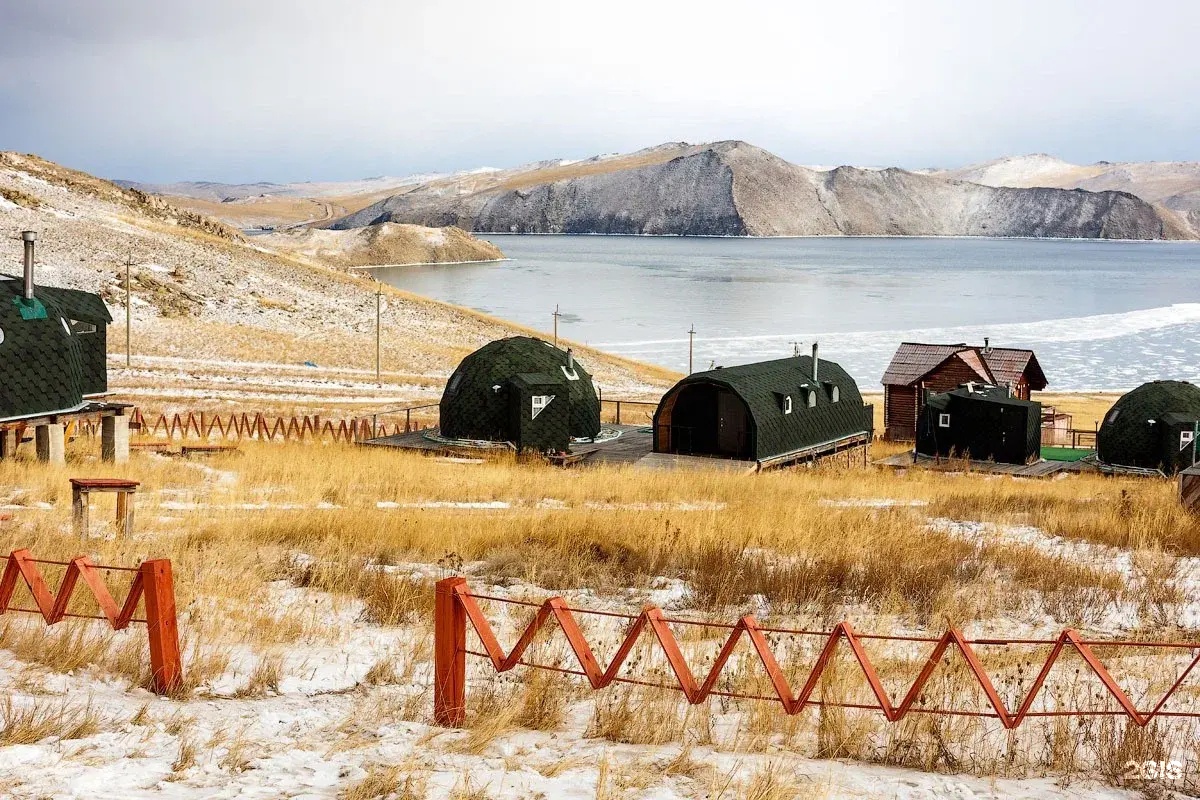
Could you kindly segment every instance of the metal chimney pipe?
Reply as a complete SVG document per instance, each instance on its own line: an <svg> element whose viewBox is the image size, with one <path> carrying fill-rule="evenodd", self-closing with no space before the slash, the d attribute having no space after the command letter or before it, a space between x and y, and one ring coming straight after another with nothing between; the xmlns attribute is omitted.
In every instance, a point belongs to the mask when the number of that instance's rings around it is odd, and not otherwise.
<svg viewBox="0 0 1200 800"><path fill-rule="evenodd" d="M812 348L812 379L815 384L819 379L819 371L818 367L819 363L818 352L818 343L814 341Z"/></svg>
<svg viewBox="0 0 1200 800"><path fill-rule="evenodd" d="M35 242L38 234L34 231L22 231L21 235L24 245L24 299L29 300L34 299L34 262Z"/></svg>
<svg viewBox="0 0 1200 800"><path fill-rule="evenodd" d="M568 346L567 353L567 367L569 371L574 371L573 349Z"/></svg>

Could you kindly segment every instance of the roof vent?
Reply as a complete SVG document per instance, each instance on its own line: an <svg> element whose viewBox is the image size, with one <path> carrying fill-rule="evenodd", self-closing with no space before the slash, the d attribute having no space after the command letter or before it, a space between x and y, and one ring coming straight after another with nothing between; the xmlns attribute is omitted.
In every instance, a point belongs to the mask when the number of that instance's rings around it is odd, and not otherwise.
<svg viewBox="0 0 1200 800"><path fill-rule="evenodd" d="M990 337L984 337L984 344L983 353L988 354L992 352L992 349L990 345Z"/></svg>
<svg viewBox="0 0 1200 800"><path fill-rule="evenodd" d="M35 231L28 230L20 232L24 245L24 284L23 295L26 300L32 300L34 296L34 255L37 236Z"/></svg>
<svg viewBox="0 0 1200 800"><path fill-rule="evenodd" d="M818 381L819 366L818 351L818 343L814 341L812 348L812 381L816 384Z"/></svg>

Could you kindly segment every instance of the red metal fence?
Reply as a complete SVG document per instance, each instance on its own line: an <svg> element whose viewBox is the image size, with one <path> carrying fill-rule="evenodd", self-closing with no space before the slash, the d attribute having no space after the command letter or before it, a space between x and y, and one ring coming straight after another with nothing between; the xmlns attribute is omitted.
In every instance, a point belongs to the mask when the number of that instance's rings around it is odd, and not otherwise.
<svg viewBox="0 0 1200 800"><path fill-rule="evenodd" d="M1053 640L979 638L970 640L952 626L940 637L893 636L857 633L847 621L827 632L762 627L753 616L744 616L734 625L666 618L662 610L650 606L637 616L569 607L564 599L555 596L539 604L471 593L464 577L442 579L436 586L434 715L440 725L460 726L465 716L466 655L486 657L497 672L505 672L519 665L583 676L597 691L617 682L681 691L692 705L714 696L779 702L788 716L798 714L809 706L832 706L880 711L889 722L898 722L911 712L996 719L1007 729L1016 729L1027 717L1124 715L1140 727L1159 717L1187 717L1200 720L1200 711L1169 711L1163 707L1200 661L1200 643L1086 640L1070 628ZM1140 711L1094 652L1096 647L1134 649L1144 652L1165 649L1196 651L1190 662L1158 702L1148 711ZM1120 707L1119 711L1079 709L1033 710L1033 704L1057 660L1069 648L1075 650ZM976 647L1011 645L1049 646L1052 650L1026 695L1014 711L1008 708L979 660ZM952 647L960 652L991 706L991 711L924 707L921 692ZM933 644L933 649L919 674L898 704L893 702L863 647L864 639ZM844 639L873 694L874 703L837 702L813 697L822 675ZM825 638L825 642L799 693L794 693L768 641L767 634ZM743 634L757 655L775 695L723 691L716 688L722 672ZM726 629L731 632L707 675L700 679L693 674L670 626L681 625ZM650 629L677 682L673 685L620 676L621 669L644 630ZM625 637L607 667L602 669L575 618L576 613L629 620ZM506 654L476 600L485 600L537 608L533 618L510 651ZM578 670L525 661L525 653L541 629L554 619L580 666ZM483 645L483 652L467 649L466 638L468 621Z"/></svg>
<svg viewBox="0 0 1200 800"><path fill-rule="evenodd" d="M151 687L158 694L170 694L182 687L183 675L179 646L171 561L164 559L146 561L136 568L95 565L85 555L66 561L35 559L27 549L18 549L10 554L0 582L0 615L10 612L40 614L48 625L53 625L68 617L106 621L115 630L122 630L132 623L144 624L147 628L151 667ZM124 602L118 607L102 575L106 571L133 572L134 578ZM81 578L99 606L100 614L72 613L67 610L74 591ZM56 594L52 594L38 564L67 567ZM20 578L28 588L36 608L10 606ZM144 599L145 618L134 618L139 602Z"/></svg>

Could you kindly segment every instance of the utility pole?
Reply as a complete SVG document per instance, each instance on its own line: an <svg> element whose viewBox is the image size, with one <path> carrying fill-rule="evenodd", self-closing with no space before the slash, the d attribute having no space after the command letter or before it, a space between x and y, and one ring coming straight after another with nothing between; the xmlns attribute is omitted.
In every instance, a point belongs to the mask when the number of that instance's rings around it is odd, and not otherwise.
<svg viewBox="0 0 1200 800"><path fill-rule="evenodd" d="M127 369L131 367L131 273L132 257L130 253L125 262L125 286L126 334L126 363Z"/></svg>
<svg viewBox="0 0 1200 800"><path fill-rule="evenodd" d="M558 320L561 315L559 310L559 306L558 303L552 315L553 319L553 330L554 346L558 348Z"/></svg>
<svg viewBox="0 0 1200 800"><path fill-rule="evenodd" d="M688 332L689 336L688 368L688 373L689 375L693 373L693 363L694 341L695 332L694 323L690 327Z"/></svg>
<svg viewBox="0 0 1200 800"><path fill-rule="evenodd" d="M382 388L381 371L381 326L382 304L382 283L377 280L376 301L376 351L375 366L377 386Z"/></svg>

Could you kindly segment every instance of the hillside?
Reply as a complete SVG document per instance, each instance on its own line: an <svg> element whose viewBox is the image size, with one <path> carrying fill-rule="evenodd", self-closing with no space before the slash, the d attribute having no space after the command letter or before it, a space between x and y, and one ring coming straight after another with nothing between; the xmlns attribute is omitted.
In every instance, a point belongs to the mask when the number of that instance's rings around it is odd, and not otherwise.
<svg viewBox="0 0 1200 800"><path fill-rule="evenodd" d="M486 342L522 330L497 319L388 289L383 318L383 389L374 382L375 283L345 271L280 254L220 224L149 196L31 156L0 153L0 241L0 272L20 273L22 249L11 240L23 229L39 230L37 281L48 284L97 291L107 300L117 320L110 329L110 352L123 351L124 263L132 262L133 369L114 358L110 378L119 396L155 405L170 404L198 407L235 399L246 405L318 410L375 407L413 400L436 401L445 378L463 355ZM578 347L577 351L613 395L652 391L669 377L666 373Z"/></svg>
<svg viewBox="0 0 1200 800"><path fill-rule="evenodd" d="M1003 158L951 170L930 171L932 175L1000 187L1048 187L1094 191L1116 191L1127 192L1177 215L1191 226L1192 237L1200 236L1200 162L1100 162L1090 165L1076 165L1043 153L1024 156Z"/></svg>
<svg viewBox="0 0 1200 800"><path fill-rule="evenodd" d="M1126 192L992 187L935 174L922 174L896 169L870 170L847 167L825 170L798 166L744 142L730 141L699 145L672 143L626 155L599 157L580 162L545 162L512 170L446 177L413 186L328 224L331 229L349 229L387 221L437 226L453 225L480 232L767 236L816 235L1036 236L1041 237L1137 239L1189 238L1192 234L1174 213L1166 212Z"/></svg>
<svg viewBox="0 0 1200 800"><path fill-rule="evenodd" d="M455 227L435 228L393 223L381 223L351 230L298 229L256 237L255 242L295 256L341 267L468 262L496 260L505 258L500 249L491 243L478 239Z"/></svg>

